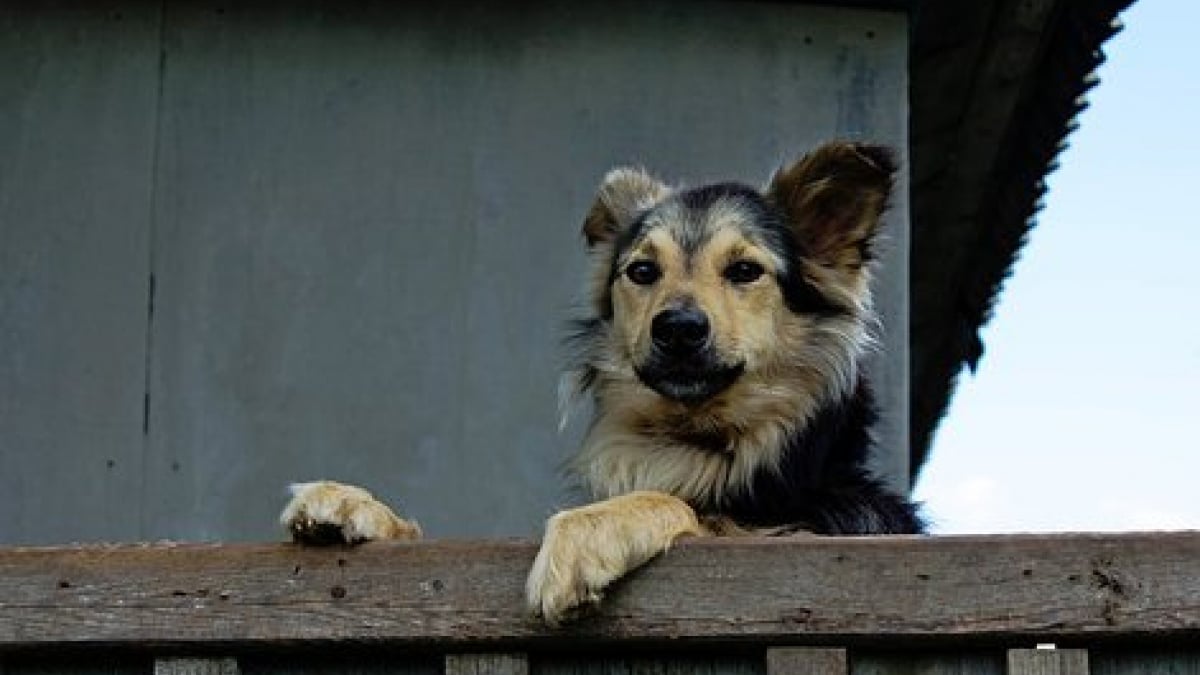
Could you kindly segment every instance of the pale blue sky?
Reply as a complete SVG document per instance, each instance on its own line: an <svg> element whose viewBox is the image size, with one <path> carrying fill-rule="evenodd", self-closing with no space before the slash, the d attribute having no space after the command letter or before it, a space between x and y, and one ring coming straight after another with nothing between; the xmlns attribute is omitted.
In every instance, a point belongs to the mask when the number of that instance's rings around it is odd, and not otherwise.
<svg viewBox="0 0 1200 675"><path fill-rule="evenodd" d="M1121 16L1126 29L1107 44L1100 79L1056 172L1050 176L1046 207L1003 292L996 314L983 333L987 351L976 375L964 374L917 489L938 532L1170 529L1200 529L1200 439L1192 425L1200 421L1200 107L1200 55L1194 31L1200 23L1200 4L1191 0L1141 0Z"/></svg>

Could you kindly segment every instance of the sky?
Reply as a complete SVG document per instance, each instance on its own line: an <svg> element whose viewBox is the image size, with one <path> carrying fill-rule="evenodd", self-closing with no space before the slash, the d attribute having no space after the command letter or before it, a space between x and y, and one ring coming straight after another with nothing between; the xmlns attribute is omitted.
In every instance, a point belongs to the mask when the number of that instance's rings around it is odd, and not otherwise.
<svg viewBox="0 0 1200 675"><path fill-rule="evenodd" d="M1099 69L1100 84L1087 95L1090 103L1060 160L1061 167L1049 176L1046 206L1002 293L995 315L983 332L986 353L976 374L964 373L915 490L937 533L1200 529L1200 437L1190 426L1200 420L1200 161L1200 53L1193 34L1200 21L1200 4L1191 0L1140 0L1120 16L1126 28L1104 46L1108 61Z"/></svg>

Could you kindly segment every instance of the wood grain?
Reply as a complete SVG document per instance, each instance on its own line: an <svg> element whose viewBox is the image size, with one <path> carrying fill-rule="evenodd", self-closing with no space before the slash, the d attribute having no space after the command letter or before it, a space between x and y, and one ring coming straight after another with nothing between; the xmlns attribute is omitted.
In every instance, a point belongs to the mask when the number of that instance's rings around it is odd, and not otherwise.
<svg viewBox="0 0 1200 675"><path fill-rule="evenodd" d="M653 654L618 648L610 648L601 653L591 650L581 653L573 651L570 657L559 654L534 660L531 668L533 675L765 675L764 664L760 654L715 652L711 649L698 652L665 649L655 650Z"/></svg>
<svg viewBox="0 0 1200 675"><path fill-rule="evenodd" d="M154 667L154 675L239 675L239 668L236 660L231 658L201 659L197 658L163 658L155 660Z"/></svg>
<svg viewBox="0 0 1200 675"><path fill-rule="evenodd" d="M848 675L849 671L847 650L838 648L770 648L766 654L766 675Z"/></svg>
<svg viewBox="0 0 1200 675"><path fill-rule="evenodd" d="M529 675L529 661L524 654L480 653L448 654L445 659L445 675Z"/></svg>
<svg viewBox="0 0 1200 675"><path fill-rule="evenodd" d="M1005 675L1006 657L1005 650L986 648L979 649L963 646L925 651L914 651L908 648L901 639L891 643L892 651L879 652L871 650L856 650L851 655L851 672L855 675Z"/></svg>
<svg viewBox="0 0 1200 675"><path fill-rule="evenodd" d="M1200 645L1193 643L1190 648L1166 649L1141 649L1089 650L1089 670L1094 675L1128 675L1132 673L1142 674L1183 675L1200 675Z"/></svg>
<svg viewBox="0 0 1200 675"><path fill-rule="evenodd" d="M1088 650L1079 649L1010 649L1007 654L1007 675L1089 675Z"/></svg>
<svg viewBox="0 0 1200 675"><path fill-rule="evenodd" d="M316 550L287 545L155 545L0 550L0 649L51 645L254 646L269 642L322 644L367 643L401 647L437 645L457 651L484 644L487 652L542 643L726 643L874 645L963 644L967 640L1012 644L1014 640L1064 643L1073 639L1184 643L1200 637L1200 533L968 537L820 538L801 540L714 540L685 542L616 586L598 614L560 630L548 630L523 612L523 585L536 545L522 541L381 543L350 549Z"/></svg>

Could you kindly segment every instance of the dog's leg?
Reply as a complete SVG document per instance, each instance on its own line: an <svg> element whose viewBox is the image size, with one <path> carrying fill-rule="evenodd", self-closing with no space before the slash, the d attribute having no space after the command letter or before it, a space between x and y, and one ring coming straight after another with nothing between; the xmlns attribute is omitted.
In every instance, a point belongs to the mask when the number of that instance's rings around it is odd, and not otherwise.
<svg viewBox="0 0 1200 675"><path fill-rule="evenodd" d="M297 542L310 545L352 544L381 539L419 539L422 532L417 524L399 517L388 507L362 488L329 481L295 484L291 486L292 498L280 516L280 522Z"/></svg>
<svg viewBox="0 0 1200 675"><path fill-rule="evenodd" d="M574 608L599 602L602 590L611 583L666 550L680 536L705 534L692 508L682 500L664 493L644 491L631 493L556 514L549 519L543 542L527 581L527 600L530 610L551 625L558 625Z"/></svg>

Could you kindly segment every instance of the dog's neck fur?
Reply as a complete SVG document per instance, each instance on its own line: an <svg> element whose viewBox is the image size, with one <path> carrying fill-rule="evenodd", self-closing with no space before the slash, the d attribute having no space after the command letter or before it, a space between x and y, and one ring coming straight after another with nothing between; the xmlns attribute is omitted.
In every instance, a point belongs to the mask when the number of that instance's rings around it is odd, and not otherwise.
<svg viewBox="0 0 1200 675"><path fill-rule="evenodd" d="M823 411L855 395L859 384L855 356L846 354L839 380L831 381L828 374L798 367L764 382L750 375L712 402L695 408L663 400L636 382L599 373L593 383L597 414L571 469L594 498L604 499L637 490L657 490L679 497L705 512L748 492L765 476L778 475L787 451L804 447L795 441L804 435L810 422Z"/></svg>

